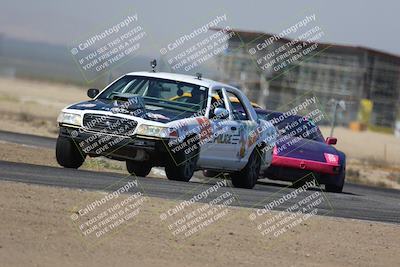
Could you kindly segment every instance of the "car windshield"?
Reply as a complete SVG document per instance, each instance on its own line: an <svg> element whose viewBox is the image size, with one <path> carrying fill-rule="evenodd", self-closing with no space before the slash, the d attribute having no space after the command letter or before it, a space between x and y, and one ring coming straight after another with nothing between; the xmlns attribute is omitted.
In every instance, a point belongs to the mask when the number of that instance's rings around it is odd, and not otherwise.
<svg viewBox="0 0 400 267"><path fill-rule="evenodd" d="M202 86L171 80L150 77L142 76L133 76L127 75L114 82L112 85L99 95L98 99L107 99L111 100L116 99L122 96L129 98L129 96L137 95L142 96L146 105L163 107L164 108L170 108L185 111L197 112L205 107L207 98L207 88ZM190 97L184 97L184 96L190 95ZM183 97L185 101L181 101Z"/></svg>
<svg viewBox="0 0 400 267"><path fill-rule="evenodd" d="M323 136L318 126L312 121L300 116L290 116L286 118L282 119L282 113L276 112L267 113L263 112L259 112L256 108L256 113L260 119L271 121L278 130L280 134L285 135L290 135L294 137L298 137L302 138L309 139L321 142L325 142Z"/></svg>

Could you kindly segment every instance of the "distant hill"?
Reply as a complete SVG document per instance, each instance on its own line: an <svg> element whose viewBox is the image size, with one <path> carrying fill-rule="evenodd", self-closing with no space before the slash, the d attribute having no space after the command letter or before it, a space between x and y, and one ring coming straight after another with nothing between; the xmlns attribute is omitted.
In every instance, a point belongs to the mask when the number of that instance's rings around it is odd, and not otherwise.
<svg viewBox="0 0 400 267"><path fill-rule="evenodd" d="M79 84L100 88L109 83L110 78L109 74L104 75L93 82L88 84L82 75L71 54L70 50L67 46L22 40L13 38L0 34L0 75L4 75L61 82ZM127 72L150 70L150 61L155 58L137 55L127 60L128 61L111 69L113 80ZM212 64L213 61L209 60L211 64L203 65L187 74L194 74L199 71L206 77L219 79L217 69ZM157 58L158 62L157 70L162 71L173 72L165 61L165 58Z"/></svg>
<svg viewBox="0 0 400 267"><path fill-rule="evenodd" d="M28 41L11 38L0 34L0 73L12 75L19 77L50 80L53 81L77 83L78 84L87 84L74 60L67 46ZM151 58L140 56L134 56L126 63L112 69L112 76L115 78L127 72L137 71L150 69L149 63ZM102 86L107 83L109 79L109 75L105 75L92 83L96 85Z"/></svg>

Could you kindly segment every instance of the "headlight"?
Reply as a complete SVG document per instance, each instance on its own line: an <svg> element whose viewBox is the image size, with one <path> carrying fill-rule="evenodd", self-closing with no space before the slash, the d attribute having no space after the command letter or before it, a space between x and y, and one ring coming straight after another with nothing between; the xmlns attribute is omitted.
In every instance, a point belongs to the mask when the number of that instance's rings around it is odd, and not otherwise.
<svg viewBox="0 0 400 267"><path fill-rule="evenodd" d="M68 124L73 125L81 126L82 124L82 116L78 114L69 113L65 112L61 112L57 119L57 122L60 123Z"/></svg>
<svg viewBox="0 0 400 267"><path fill-rule="evenodd" d="M172 137L177 137L176 135L176 131L171 131L169 128L165 127L156 126L146 125L143 124L139 126L136 133L139 135L142 135L151 136L163 138Z"/></svg>

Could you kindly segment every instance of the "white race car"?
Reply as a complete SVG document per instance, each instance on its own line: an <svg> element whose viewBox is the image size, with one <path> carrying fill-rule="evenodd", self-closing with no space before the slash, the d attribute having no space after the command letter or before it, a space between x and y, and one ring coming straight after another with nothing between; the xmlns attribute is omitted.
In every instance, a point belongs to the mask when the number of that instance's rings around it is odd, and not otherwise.
<svg viewBox="0 0 400 267"><path fill-rule="evenodd" d="M172 180L189 181L196 170L207 170L228 173L235 187L253 188L258 178L260 170L268 167L271 163L276 131L272 124L263 120L259 120L250 102L241 91L231 86L210 80L197 77L171 73L135 72L124 75L113 82L100 92L98 89L88 89L88 95L91 100L71 105L63 109L58 118L59 132L56 148L56 158L60 165L69 168L79 168L87 157L105 156L112 159L126 161L127 170L132 174L140 176L147 176L153 166L164 166L167 177Z"/></svg>

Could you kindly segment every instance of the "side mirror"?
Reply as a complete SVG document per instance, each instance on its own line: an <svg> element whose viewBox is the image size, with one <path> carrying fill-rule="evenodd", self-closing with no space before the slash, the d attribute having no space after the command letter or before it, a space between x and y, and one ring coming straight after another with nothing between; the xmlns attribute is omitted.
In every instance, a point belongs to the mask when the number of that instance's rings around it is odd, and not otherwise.
<svg viewBox="0 0 400 267"><path fill-rule="evenodd" d="M227 109L218 107L216 109L215 107L214 114L214 118L219 119L227 119L229 117L229 113Z"/></svg>
<svg viewBox="0 0 400 267"><path fill-rule="evenodd" d="M333 137L327 137L326 140L326 144L331 145L336 145L337 143L337 138Z"/></svg>
<svg viewBox="0 0 400 267"><path fill-rule="evenodd" d="M92 89L88 89L87 94L88 97L92 99L96 97L99 93L99 89L91 88Z"/></svg>

